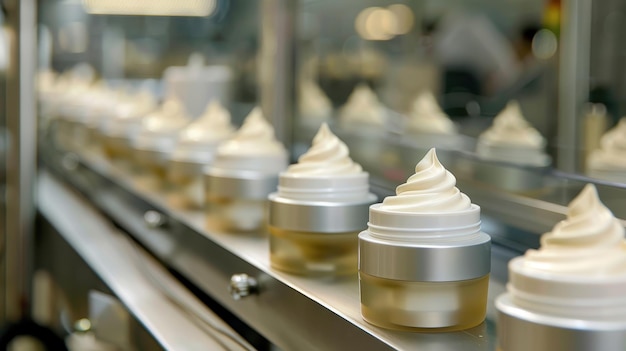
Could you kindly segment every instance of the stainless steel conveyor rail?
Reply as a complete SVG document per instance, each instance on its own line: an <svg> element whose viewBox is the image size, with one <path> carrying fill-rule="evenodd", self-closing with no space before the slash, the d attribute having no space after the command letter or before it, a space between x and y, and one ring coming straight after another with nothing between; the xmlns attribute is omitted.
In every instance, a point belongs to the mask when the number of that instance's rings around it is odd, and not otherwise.
<svg viewBox="0 0 626 351"><path fill-rule="evenodd" d="M488 312L488 320L480 326L466 331L449 333L414 333L385 330L366 323L360 315L357 275L335 279L325 279L296 276L273 270L269 263L269 246L267 237L228 234L210 228L203 212L176 209L169 206L164 195L140 190L135 186L133 178L96 156L84 157L72 155L70 160L57 154L58 158L47 157L46 162L54 172L76 188L118 225L140 242L160 260L177 271L280 348L286 350L343 350L348 349L371 350L391 349L412 350L448 350L485 351L495 349L493 309ZM245 273L258 279L261 286L259 294L235 301L227 290L231 275ZM161 227L148 226L143 218L146 211L154 211L165 218ZM505 267L510 255L495 249L493 257L494 266ZM503 290L502 280L493 276L489 289L491 300Z"/></svg>
<svg viewBox="0 0 626 351"><path fill-rule="evenodd" d="M213 313L208 309L141 249L134 245L111 225L110 221L104 217L88 202L65 185L45 172L39 174L37 186L37 196L38 210L89 266L93 270L164 349L169 350L240 350L253 349L249 345ZM224 336L207 326L217 327L221 332L226 332L230 337ZM238 342L232 341L233 336Z"/></svg>

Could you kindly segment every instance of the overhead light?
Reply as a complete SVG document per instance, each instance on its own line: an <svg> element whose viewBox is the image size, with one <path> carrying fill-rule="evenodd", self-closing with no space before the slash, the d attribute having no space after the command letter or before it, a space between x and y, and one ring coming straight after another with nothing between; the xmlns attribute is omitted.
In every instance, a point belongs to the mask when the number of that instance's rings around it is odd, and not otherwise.
<svg viewBox="0 0 626 351"><path fill-rule="evenodd" d="M184 16L207 17L214 13L217 7L217 0L119 0L81 0L86 13L100 15L134 15L157 16Z"/></svg>
<svg viewBox="0 0 626 351"><path fill-rule="evenodd" d="M395 4L387 8L377 7L372 7L366 8L360 12L355 20L355 28L357 32L363 39L377 41L389 40L398 35L406 34L412 29L414 22L414 17L412 11L408 6L401 4Z"/></svg>
<svg viewBox="0 0 626 351"><path fill-rule="evenodd" d="M406 34L412 29L414 22L414 16L412 10L407 6L403 4L395 4L389 6L388 9L390 11L394 14L395 20L392 24L394 24L386 29L391 33L397 35L401 35Z"/></svg>

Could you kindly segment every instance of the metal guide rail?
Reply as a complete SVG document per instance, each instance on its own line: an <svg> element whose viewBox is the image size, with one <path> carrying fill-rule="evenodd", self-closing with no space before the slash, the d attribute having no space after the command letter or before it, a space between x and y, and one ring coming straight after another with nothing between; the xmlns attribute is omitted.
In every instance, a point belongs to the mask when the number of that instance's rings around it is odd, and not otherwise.
<svg viewBox="0 0 626 351"><path fill-rule="evenodd" d="M368 324L361 318L357 275L340 278L313 278L290 275L271 269L269 261L269 246L267 235L240 235L225 233L215 229L202 211L181 210L168 206L167 195L139 190L134 179L98 156L85 157L74 154L64 154L48 150L42 158L48 169L82 193L120 227L140 242L160 260L177 271L277 346L285 350L341 350L350 349L369 350L392 349L415 350L447 350L486 351L495 349L495 343L493 299L502 292L507 261L516 254L494 246L492 257L493 272L491 278L488 317L486 322L470 330L448 333L414 333L385 330ZM232 275L244 273L259 284L241 295L252 294L236 300L228 290Z"/></svg>

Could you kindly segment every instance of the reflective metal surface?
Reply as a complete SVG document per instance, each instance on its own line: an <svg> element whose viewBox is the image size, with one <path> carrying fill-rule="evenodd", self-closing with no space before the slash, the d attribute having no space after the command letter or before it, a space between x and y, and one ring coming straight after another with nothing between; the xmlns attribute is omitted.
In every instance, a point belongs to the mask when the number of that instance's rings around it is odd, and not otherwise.
<svg viewBox="0 0 626 351"><path fill-rule="evenodd" d="M367 224L369 206L376 201L376 196L371 193L368 200L363 202L358 203L350 202L346 203L334 202L295 201L286 199L279 197L277 192L269 195L269 225L283 229L301 232L330 233L342 233L359 231L364 229Z"/></svg>
<svg viewBox="0 0 626 351"><path fill-rule="evenodd" d="M574 172L578 170L579 156L577 151L581 144L582 115L584 111L584 107L589 98L590 83L589 79L591 38L591 30L592 2L584 0L570 0L563 2L563 14L561 47L559 81L559 122L558 137L559 145L557 162L560 170L568 172Z"/></svg>
<svg viewBox="0 0 626 351"><path fill-rule="evenodd" d="M404 242L383 241L374 237L366 231L359 234L359 271L378 277L397 280L410 281L421 281L438 282L468 280L484 276L490 273L490 237L481 231L479 240L457 243L427 244Z"/></svg>
<svg viewBox="0 0 626 351"><path fill-rule="evenodd" d="M257 278L251 277L244 273L240 274L236 274L231 277L230 284L228 288L232 296L236 300L238 300L259 292L259 288Z"/></svg>
<svg viewBox="0 0 626 351"><path fill-rule="evenodd" d="M211 168L204 173L204 178L205 190L208 196L214 197L265 200L269 194L275 190L278 183L278 174L266 174L258 172L225 170L215 168Z"/></svg>
<svg viewBox="0 0 626 351"><path fill-rule="evenodd" d="M118 233L108 220L100 215L90 204L62 184L43 172L38 179L38 207L42 214L58 231L130 311L148 330L165 350L239 350L250 349L249 345L242 346L198 321L207 320L234 335L232 330L214 314L210 311L145 252Z"/></svg>
<svg viewBox="0 0 626 351"><path fill-rule="evenodd" d="M10 57L7 77L6 124L9 136L7 163L7 194L6 225L6 247L4 251L6 255L6 280L3 285L6 290L5 302L6 316L9 320L15 320L28 311L21 310L28 305L29 291L29 282L27 278L31 276L32 242L35 216L34 195L34 184L36 168L36 101L35 97L36 37L36 2L32 0L17 1L13 0L4 4L7 11L8 36Z"/></svg>
<svg viewBox="0 0 626 351"><path fill-rule="evenodd" d="M587 322L580 320L564 320L526 311L513 305L508 296L501 296L496 302L498 309L498 328L499 346L502 351L586 351L590 350L619 351L626 349L626 325L622 323L615 323Z"/></svg>

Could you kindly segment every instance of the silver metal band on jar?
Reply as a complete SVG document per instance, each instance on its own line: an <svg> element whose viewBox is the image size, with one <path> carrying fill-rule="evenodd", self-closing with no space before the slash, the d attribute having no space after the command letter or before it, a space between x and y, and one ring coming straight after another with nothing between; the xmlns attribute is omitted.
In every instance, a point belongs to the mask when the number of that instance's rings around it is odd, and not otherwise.
<svg viewBox="0 0 626 351"><path fill-rule="evenodd" d="M501 351L585 351L589 350L618 351L626 350L626 322L616 322L582 321L578 319L569 319L550 317L520 309L511 302L508 295L500 296L496 303L498 311L498 341Z"/></svg>
<svg viewBox="0 0 626 351"><path fill-rule="evenodd" d="M471 239L463 242L428 244L406 242L393 242L376 238L365 231L359 234L359 271L372 276L394 280L440 282L455 281L475 279L490 274L490 238L487 234L480 232L475 234Z"/></svg>
<svg viewBox="0 0 626 351"><path fill-rule="evenodd" d="M228 170L216 168L210 168L204 172L204 182L207 193L212 196L230 198L239 198L259 200L266 200L268 195L276 190L278 183L278 174L236 170Z"/></svg>
<svg viewBox="0 0 626 351"><path fill-rule="evenodd" d="M177 173L192 176L198 176L203 174L203 170L206 165L203 163L185 160L181 160L172 158L169 162L170 171L173 171Z"/></svg>
<svg viewBox="0 0 626 351"><path fill-rule="evenodd" d="M143 164L150 164L162 166L166 165L167 161L168 161L169 153L164 151L135 148L134 153L137 160L138 161Z"/></svg>
<svg viewBox="0 0 626 351"><path fill-rule="evenodd" d="M359 231L365 229L368 218L368 209L370 205L376 201L376 196L370 193L365 200L359 201L334 202L328 201L313 201L291 200L280 197L276 192L269 195L270 209L269 225L283 229L301 232L326 233L342 233Z"/></svg>

